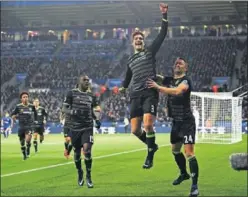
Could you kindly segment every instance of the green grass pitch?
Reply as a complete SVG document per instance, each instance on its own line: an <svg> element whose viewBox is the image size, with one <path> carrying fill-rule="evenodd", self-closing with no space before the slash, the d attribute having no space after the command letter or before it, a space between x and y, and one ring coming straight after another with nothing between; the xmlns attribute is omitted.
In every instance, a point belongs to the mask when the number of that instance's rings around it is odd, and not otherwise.
<svg viewBox="0 0 248 197"><path fill-rule="evenodd" d="M66 160L63 156L64 144L64 140L62 135L49 135L45 136L44 144L39 145L40 152L35 156L33 146L31 156L27 161L23 161L17 136L12 134L9 139L1 139L1 196L187 196L190 188L191 180L186 181L178 186L172 186L172 182L178 175L178 170L171 153L168 134L157 134L157 143L161 146L155 156L154 167L148 171L141 168L144 161L146 154L145 146L134 137L129 134L120 134L118 135L96 135L93 151L93 163L92 176L94 183L94 189L88 189L85 185L82 187L77 186L77 180L76 171L72 159ZM230 145L196 144L196 154L199 164L200 171L199 184L200 196L247 196L247 172L239 172L235 171L230 167L229 160L229 155L236 152L247 152L247 135L244 135L242 142ZM57 166L57 164L66 164L62 165ZM36 169L33 171L29 170Z"/></svg>

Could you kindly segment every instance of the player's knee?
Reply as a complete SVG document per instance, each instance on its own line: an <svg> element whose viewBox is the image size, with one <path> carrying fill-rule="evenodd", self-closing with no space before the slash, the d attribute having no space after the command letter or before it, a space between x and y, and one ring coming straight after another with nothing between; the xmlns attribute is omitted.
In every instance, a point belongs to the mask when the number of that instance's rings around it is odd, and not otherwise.
<svg viewBox="0 0 248 197"><path fill-rule="evenodd" d="M65 141L66 143L70 143L71 141L70 137L65 137Z"/></svg>
<svg viewBox="0 0 248 197"><path fill-rule="evenodd" d="M75 149L74 150L74 159L75 161L79 161L81 158L81 148L77 148Z"/></svg>
<svg viewBox="0 0 248 197"><path fill-rule="evenodd" d="M84 152L85 161L86 160L90 160L91 158L91 152Z"/></svg>
<svg viewBox="0 0 248 197"><path fill-rule="evenodd" d="M185 156L189 159L193 157L194 157L194 152L193 151L189 151L185 150Z"/></svg>
<svg viewBox="0 0 248 197"><path fill-rule="evenodd" d="M25 142L24 138L21 139L20 137L20 142L21 146L25 146Z"/></svg>
<svg viewBox="0 0 248 197"><path fill-rule="evenodd" d="M141 128L135 127L131 129L131 131L134 135L138 135L138 137L141 133Z"/></svg>
<svg viewBox="0 0 248 197"><path fill-rule="evenodd" d="M153 124L144 124L144 128L146 132L153 132Z"/></svg>

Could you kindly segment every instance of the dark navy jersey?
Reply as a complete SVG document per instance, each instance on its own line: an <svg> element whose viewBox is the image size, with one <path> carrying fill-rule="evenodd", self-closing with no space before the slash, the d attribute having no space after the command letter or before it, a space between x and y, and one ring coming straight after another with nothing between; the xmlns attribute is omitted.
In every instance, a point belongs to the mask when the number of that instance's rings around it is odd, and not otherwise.
<svg viewBox="0 0 248 197"><path fill-rule="evenodd" d="M33 127L35 119L36 121L37 119L37 114L34 105L33 105L29 103L26 105L25 105L21 103L17 105L16 106L12 113L11 112L11 116L16 115L18 120L19 120L19 126L22 128L28 128Z"/></svg>
<svg viewBox="0 0 248 197"><path fill-rule="evenodd" d="M169 117L173 118L174 121L180 121L187 120L193 118L193 115L191 109L191 103L190 99L192 88L192 83L190 79L186 76L185 76L181 78L174 79L171 77L165 77L164 80L163 84L171 88L175 88L179 86L181 83L186 84L188 87L187 91L179 95L168 95L167 105L168 109L168 113Z"/></svg>
<svg viewBox="0 0 248 197"><path fill-rule="evenodd" d="M167 33L168 24L167 19L167 14L165 14L163 18L164 20L162 21L161 30L158 36L157 37L150 46L146 47L144 50L137 53L133 55L128 59L126 76L124 81L123 82L123 87L126 88L129 86L130 92L130 97L134 97L139 96L144 90L152 93L156 93L158 92L151 89L147 89L146 83L148 78L150 78L156 80L156 63L155 56L163 42Z"/></svg>
<svg viewBox="0 0 248 197"><path fill-rule="evenodd" d="M40 107L36 108L37 116L38 125L41 126L45 125L44 124L44 122L43 124L44 120L47 120L48 115L46 111L43 107L39 106Z"/></svg>
<svg viewBox="0 0 248 197"><path fill-rule="evenodd" d="M70 91L68 93L64 101L64 104L68 105L71 110L77 111L77 113L73 115L69 115L68 119L68 121L66 116L66 122L69 128L73 130L74 131L84 131L85 129L92 128L93 126L93 121L94 117L93 112L93 108L99 105L99 102L97 98L90 92L84 92L80 91L78 88Z"/></svg>

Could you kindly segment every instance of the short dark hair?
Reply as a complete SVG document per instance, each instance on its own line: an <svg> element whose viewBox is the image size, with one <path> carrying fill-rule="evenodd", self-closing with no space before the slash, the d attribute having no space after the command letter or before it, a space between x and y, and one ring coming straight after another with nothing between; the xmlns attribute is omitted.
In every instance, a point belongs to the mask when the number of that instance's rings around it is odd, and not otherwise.
<svg viewBox="0 0 248 197"><path fill-rule="evenodd" d="M39 100L36 96L33 100L33 101L38 100L39 102Z"/></svg>
<svg viewBox="0 0 248 197"><path fill-rule="evenodd" d="M140 31L135 31L132 35L132 39L137 35L141 35L144 39L144 34Z"/></svg>
<svg viewBox="0 0 248 197"><path fill-rule="evenodd" d="M181 57L178 57L178 59L183 60L185 63L187 67L189 65L185 58Z"/></svg>
<svg viewBox="0 0 248 197"><path fill-rule="evenodd" d="M24 94L25 95L29 96L29 93L27 92L21 92L20 96L20 100Z"/></svg>

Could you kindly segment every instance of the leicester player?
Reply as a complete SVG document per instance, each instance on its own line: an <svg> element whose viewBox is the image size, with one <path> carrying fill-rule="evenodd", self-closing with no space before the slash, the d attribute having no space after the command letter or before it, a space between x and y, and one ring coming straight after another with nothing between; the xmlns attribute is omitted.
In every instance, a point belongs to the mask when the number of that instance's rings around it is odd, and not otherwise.
<svg viewBox="0 0 248 197"><path fill-rule="evenodd" d="M22 92L20 95L21 103L17 105L11 114L11 116L13 119L14 120L18 119L19 121L19 127L18 134L21 146L22 153L23 155L23 159L26 160L30 155L31 140L32 136L32 131L35 123L36 125L37 123L37 114L34 105L33 105L28 102L29 96L30 95L26 92ZM25 140L26 142L26 147L25 144Z"/></svg>
<svg viewBox="0 0 248 197"><path fill-rule="evenodd" d="M83 149L85 165L86 165L86 180L88 188L93 188L93 183L91 179L92 156L91 152L93 143L93 119L95 119L97 128L100 128L100 123L99 118L95 116L94 111L94 107L96 110L100 110L99 104L96 98L92 93L87 91L89 86L89 77L86 75L82 75L79 79L78 88L73 89L67 93L67 95L63 104L62 112L69 116L70 118L68 122L68 126L70 130L70 135L74 151L74 160L76 168L78 172L78 185L81 186L84 184L83 172L81 164L81 149Z"/></svg>
<svg viewBox="0 0 248 197"><path fill-rule="evenodd" d="M183 181L189 179L190 177L186 170L186 160L184 155L181 151L182 144L184 144L184 151L189 163L192 179L192 184L190 194L190 196L199 196L198 187L198 180L199 170L198 163L196 157L194 153L195 135L196 129L195 119L191 110L191 104L190 97L192 89L192 82L186 75L188 68L188 63L182 58L177 58L177 59L174 65L174 77L169 80L171 78L164 78L164 85L168 86L170 87L164 87L159 85L150 78L147 83L148 87L156 89L160 92L168 95L168 115L173 119L173 123L170 140L172 145L172 152L174 156L181 173L179 177L173 182L173 185L179 185Z"/></svg>
<svg viewBox="0 0 248 197"><path fill-rule="evenodd" d="M131 102L130 110L131 124L131 129L132 133L136 136L143 142L147 144L148 152L143 168L148 169L152 167L153 163L154 153L157 151L158 147L155 143L155 133L153 129L153 125L156 117L159 95L157 91L146 87L146 82L148 78L156 79L156 61L155 57L165 38L167 33L168 23L167 18L167 14L168 6L162 2L160 5L160 10L163 16L162 19L161 31L151 45L146 48L144 42L144 37L143 33L139 31L135 32L132 37L133 39L132 43L134 50L134 54L128 60L126 76L122 86L119 90L120 92L124 92L125 90L129 86ZM144 132L141 128L142 119L144 123Z"/></svg>
<svg viewBox="0 0 248 197"><path fill-rule="evenodd" d="M13 122L11 118L12 117L10 117L8 112L5 113L5 117L3 117L1 121L1 125L3 129L3 132L4 138L8 138L9 134L13 127Z"/></svg>
<svg viewBox="0 0 248 197"><path fill-rule="evenodd" d="M39 152L38 151L38 144L37 140L38 134L40 137L40 143L42 143L44 139L44 133L45 129L44 127L47 121L48 115L46 111L43 107L40 106L39 99L37 98L36 97L33 101L33 106L34 104L37 114L37 124L36 124L34 129L34 133L33 138L34 136L33 142L35 150L35 153Z"/></svg>

